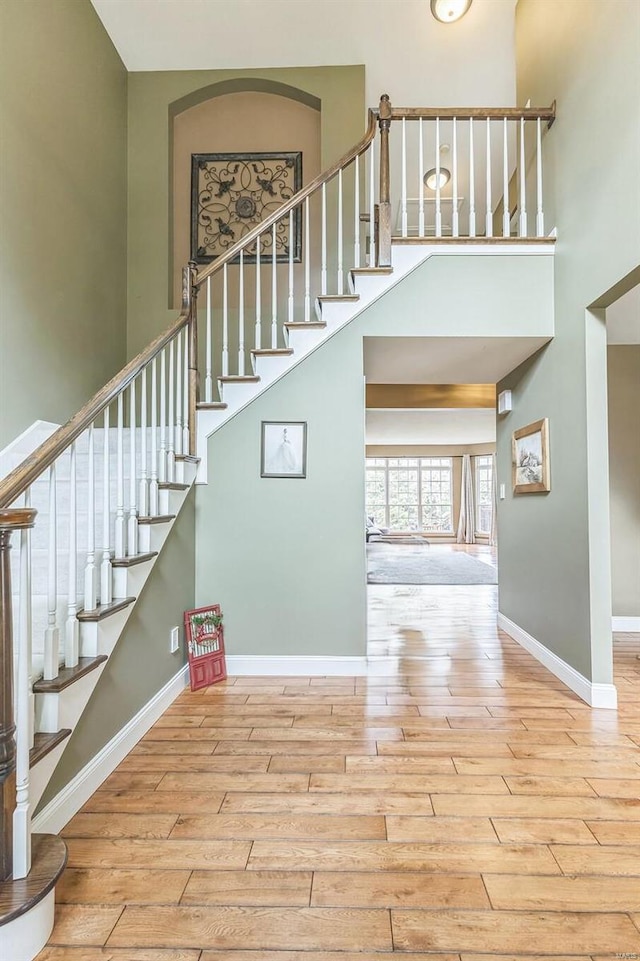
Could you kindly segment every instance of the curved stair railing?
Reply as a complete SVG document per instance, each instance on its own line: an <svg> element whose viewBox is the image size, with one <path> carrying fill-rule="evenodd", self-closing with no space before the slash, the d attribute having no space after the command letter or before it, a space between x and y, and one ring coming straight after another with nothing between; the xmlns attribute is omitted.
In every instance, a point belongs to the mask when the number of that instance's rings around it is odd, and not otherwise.
<svg viewBox="0 0 640 961"><path fill-rule="evenodd" d="M130 604L117 573L153 557L151 527L171 520L170 491L187 488L185 466L195 461L197 408L225 408L224 385L256 381L256 358L292 355L288 337L293 330L321 326L324 301L357 300L348 287L358 273L391 273L394 243L462 244L546 242L543 207L543 126L553 124L556 106L546 109L394 108L384 95L377 110L369 110L365 136L343 157L205 267L191 263L183 271L181 312L176 320L0 484L0 884L28 876L31 863L31 806L28 769L71 732L55 729L55 719L38 710L36 696L61 690L106 660L93 646L80 643L79 623L95 623ZM13 563L9 560L12 533L21 535ZM78 485L78 462L86 465L86 483ZM199 371L203 372L203 400L199 404ZM34 588L34 554L41 583Z"/></svg>

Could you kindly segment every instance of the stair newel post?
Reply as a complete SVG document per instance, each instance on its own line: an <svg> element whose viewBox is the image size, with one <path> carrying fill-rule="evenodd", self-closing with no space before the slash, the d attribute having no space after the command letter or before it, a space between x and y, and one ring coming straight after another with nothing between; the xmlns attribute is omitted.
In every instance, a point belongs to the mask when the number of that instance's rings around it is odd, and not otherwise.
<svg viewBox="0 0 640 961"><path fill-rule="evenodd" d="M377 266L386 267L391 266L391 214L390 191L389 144L389 134L391 123L392 109L389 96L385 94L380 98L379 113L380 146L379 173L380 177L377 249L378 253Z"/></svg>
<svg viewBox="0 0 640 961"><path fill-rule="evenodd" d="M35 508L0 510L0 729L0 881L9 880L13 875L13 821L16 804L16 753L13 687L14 669L12 599L10 562L11 536L14 530L25 530L33 527L36 514Z"/></svg>
<svg viewBox="0 0 640 961"><path fill-rule="evenodd" d="M189 318L187 331L188 340L188 453L193 457L196 453L196 413L199 396L198 347L197 312L197 299L198 295L197 278L197 268L195 262L191 261L185 271L184 281L186 281L189 312Z"/></svg>

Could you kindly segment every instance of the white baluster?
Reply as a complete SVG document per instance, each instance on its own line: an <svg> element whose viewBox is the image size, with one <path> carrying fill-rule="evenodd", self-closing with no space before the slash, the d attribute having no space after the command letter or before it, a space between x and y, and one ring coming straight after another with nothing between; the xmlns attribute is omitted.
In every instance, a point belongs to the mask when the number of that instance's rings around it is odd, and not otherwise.
<svg viewBox="0 0 640 961"><path fill-rule="evenodd" d="M13 871L14 880L26 877L31 867L31 834L29 792L29 751L33 744L34 716L34 702L32 688L32 603L31 580L31 530L23 529L20 538L19 626L18 630L15 711L16 735L16 806L13 816L13 856L14 860ZM30 507L30 488L25 493L25 507Z"/></svg>
<svg viewBox="0 0 640 961"><path fill-rule="evenodd" d="M140 516L147 516L149 512L149 487L147 465L147 446L148 442L147 419L147 368L144 367L141 374L141 400L140 404L141 412L140 438L141 450L140 478L139 485L138 506Z"/></svg>
<svg viewBox="0 0 640 961"><path fill-rule="evenodd" d="M485 223L485 237L493 237L492 187L491 166L491 122L488 117L486 120L486 200Z"/></svg>
<svg viewBox="0 0 640 961"><path fill-rule="evenodd" d="M354 201L354 267L360 268L360 172L359 168L360 164L360 157L356 156L354 163L355 164L354 173L354 190L355 194Z"/></svg>
<svg viewBox="0 0 640 961"><path fill-rule="evenodd" d="M256 307L255 334L255 348L260 350L262 346L261 339L261 324L262 320L261 315L262 308L261 301L261 237L259 236L256 242L256 295L255 293Z"/></svg>
<svg viewBox="0 0 640 961"><path fill-rule="evenodd" d="M337 273L338 295L342 296L344 291L343 258L343 185L342 168L338 173L338 223L337 246Z"/></svg>
<svg viewBox="0 0 640 961"><path fill-rule="evenodd" d="M175 409L174 405L175 393L175 338L170 341L169 346L168 385L168 419L167 468L167 474L166 478L168 482L175 482Z"/></svg>
<svg viewBox="0 0 640 961"><path fill-rule="evenodd" d="M182 453L189 454L189 343L188 328L184 328L183 382L183 396L182 400L183 408Z"/></svg>
<svg viewBox="0 0 640 961"><path fill-rule="evenodd" d="M238 372L240 376L245 376L245 331L244 308L244 253L241 249L239 256L239 297L238 320Z"/></svg>
<svg viewBox="0 0 640 961"><path fill-rule="evenodd" d="M123 406L123 393L118 394L117 407L117 448L116 471L116 506L115 529L115 556L120 559L126 555L126 525L124 507L124 429Z"/></svg>
<svg viewBox="0 0 640 961"><path fill-rule="evenodd" d="M137 499L136 452L136 391L134 378L129 387L129 410L130 422L129 426L130 460L129 499L129 507L127 537L127 555L132 556L138 553L138 522Z"/></svg>
<svg viewBox="0 0 640 961"><path fill-rule="evenodd" d="M229 372L229 362L228 357L229 353L228 346L228 271L226 262L223 266L223 332L222 355L222 376L228 376Z"/></svg>
<svg viewBox="0 0 640 961"><path fill-rule="evenodd" d="M520 203L519 236L526 237L528 231L526 201L526 168L525 145L525 122L523 117L520 121Z"/></svg>
<svg viewBox="0 0 640 961"><path fill-rule="evenodd" d="M212 314L211 291L211 277L207 277L206 286L206 328L205 371L205 401L211 404L213 397L212 357Z"/></svg>
<svg viewBox="0 0 640 961"><path fill-rule="evenodd" d="M278 342L278 322L277 317L278 313L277 300L277 267L276 244L276 224L274 223L272 227L272 245L271 268L271 306L272 310L271 327L271 348L276 350Z"/></svg>
<svg viewBox="0 0 640 961"><path fill-rule="evenodd" d="M175 402L176 406L175 415L176 416L174 446L175 454L179 455L183 453L182 448L182 435L183 431L182 414L183 409L182 402L182 383L183 367L182 350L183 340L182 331L179 331L175 338L176 350L176 398Z"/></svg>
<svg viewBox="0 0 640 961"><path fill-rule="evenodd" d="M369 159L369 266L375 266L375 163L375 138L370 145L368 153Z"/></svg>
<svg viewBox="0 0 640 961"><path fill-rule="evenodd" d="M73 667L77 665L79 657L79 627L77 617L77 497L76 441L74 441L70 449L70 472L69 489L70 493L69 508L69 540L68 563L68 599L65 644L65 668Z"/></svg>
<svg viewBox="0 0 640 961"><path fill-rule="evenodd" d="M442 220L441 197L441 184L440 141L440 118L436 117L436 185L435 198L436 202L435 223L435 233L436 237L442 237Z"/></svg>
<svg viewBox="0 0 640 961"><path fill-rule="evenodd" d="M407 204L407 163L406 140L406 120L403 116L402 121L401 165L401 223L402 237L407 237L408 227Z"/></svg>
<svg viewBox="0 0 640 961"><path fill-rule="evenodd" d="M458 163L457 140L457 118L454 117L452 127L452 223L452 235L456 238L459 234L459 216L458 205L459 201L458 194Z"/></svg>
<svg viewBox="0 0 640 961"><path fill-rule="evenodd" d="M321 236L321 295L327 295L327 212L326 189L326 183L322 184L322 213Z"/></svg>
<svg viewBox="0 0 640 961"><path fill-rule="evenodd" d="M476 237L475 188L474 148L473 122L473 118L470 118L469 125L469 184L470 202L469 225L469 237Z"/></svg>
<svg viewBox="0 0 640 961"><path fill-rule="evenodd" d="M110 527L110 420L109 405L104 409L103 420L103 521L102 544L102 558L100 572L100 601L102 605L109 604L112 600L112 575L110 545L111 536Z"/></svg>
<svg viewBox="0 0 640 961"><path fill-rule="evenodd" d="M157 433L158 429L157 418L157 406L158 402L157 389L157 358L153 357L151 368L151 463L149 493L149 514L152 516L157 516L159 509L158 472L158 440Z"/></svg>
<svg viewBox="0 0 640 961"><path fill-rule="evenodd" d="M289 231L288 254L288 305L287 314L289 323L294 322L294 271L293 267L294 259L294 238L293 209L289 213Z"/></svg>
<svg viewBox="0 0 640 961"><path fill-rule="evenodd" d="M423 179L425 171L424 168L424 151L423 128L423 120L420 116L418 126L418 148L419 146L418 175L419 219L418 232L420 237L425 237L425 219L424 196L424 183Z"/></svg>
<svg viewBox="0 0 640 961"><path fill-rule="evenodd" d="M503 236L508 237L510 233L509 185L508 147L508 122L506 116L503 120Z"/></svg>
<svg viewBox="0 0 640 961"><path fill-rule="evenodd" d="M542 174L542 141L541 119L537 117L536 127L536 156L537 178L537 201L536 232L538 237L544 237L543 189Z"/></svg>
<svg viewBox="0 0 640 961"><path fill-rule="evenodd" d="M54 462L49 469L48 526L47 588L48 622L44 638L44 657L43 676L45 680L51 680L58 676L59 668L59 631L57 623L57 500L56 477L56 463Z"/></svg>
<svg viewBox="0 0 640 961"><path fill-rule="evenodd" d="M160 372L160 451L158 476L159 482L163 483L167 481L167 460L168 456L167 443L167 411L166 407L167 393L166 368L166 351L164 347L161 353Z"/></svg>
<svg viewBox="0 0 640 961"><path fill-rule="evenodd" d="M94 450L94 425L91 424L88 431L88 478L87 485L88 489L87 508L87 550L84 579L84 609L88 611L95 610L97 606L97 573L95 561L95 473Z"/></svg>
<svg viewBox="0 0 640 961"><path fill-rule="evenodd" d="M309 198L307 197L304 204L305 229L304 256L304 282L305 286L304 293L304 321L309 322L311 318L310 278L310 221Z"/></svg>

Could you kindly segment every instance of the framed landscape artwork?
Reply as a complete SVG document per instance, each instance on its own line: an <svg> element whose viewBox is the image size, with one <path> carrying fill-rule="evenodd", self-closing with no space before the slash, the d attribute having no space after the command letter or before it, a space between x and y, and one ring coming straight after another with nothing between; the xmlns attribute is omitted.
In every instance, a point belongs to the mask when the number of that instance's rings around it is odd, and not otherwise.
<svg viewBox="0 0 640 961"><path fill-rule="evenodd" d="M307 427L306 422L266 422L262 421L261 461L261 478L306 478L306 459Z"/></svg>
<svg viewBox="0 0 640 961"><path fill-rule="evenodd" d="M514 494L538 493L550 491L550 476L548 434L548 419L544 418L515 431L512 437L512 468L513 490Z"/></svg>

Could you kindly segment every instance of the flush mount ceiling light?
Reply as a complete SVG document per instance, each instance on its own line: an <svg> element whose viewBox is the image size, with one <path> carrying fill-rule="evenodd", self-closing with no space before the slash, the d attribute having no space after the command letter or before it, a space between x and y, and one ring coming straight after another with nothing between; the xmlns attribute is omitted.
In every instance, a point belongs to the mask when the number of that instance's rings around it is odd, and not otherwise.
<svg viewBox="0 0 640 961"><path fill-rule="evenodd" d="M430 0L431 11L434 17L439 21L445 23L452 23L462 18L468 11L473 0Z"/></svg>
<svg viewBox="0 0 640 961"><path fill-rule="evenodd" d="M424 185L431 190L436 190L438 185L438 174L439 172L439 186L441 190L449 181L451 177L450 171L444 167L440 167L438 172L435 167L431 169L424 174L423 181Z"/></svg>

